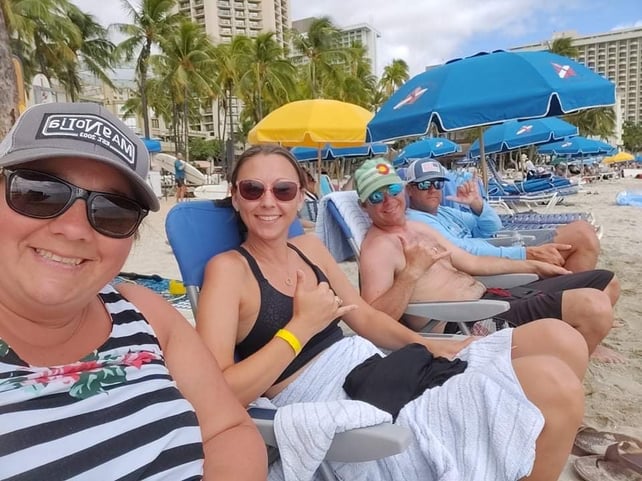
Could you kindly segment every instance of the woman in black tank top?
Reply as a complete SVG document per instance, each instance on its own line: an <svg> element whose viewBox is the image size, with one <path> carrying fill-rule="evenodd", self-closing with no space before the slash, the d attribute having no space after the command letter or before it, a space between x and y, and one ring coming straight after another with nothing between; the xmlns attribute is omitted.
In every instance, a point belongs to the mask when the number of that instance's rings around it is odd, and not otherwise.
<svg viewBox="0 0 642 481"><path fill-rule="evenodd" d="M241 155L230 176L232 206L237 212L246 237L240 248L217 255L207 265L197 313L197 329L218 360L226 379L241 402L246 405L261 396L269 396L276 405L347 399L342 387L346 376L354 367L378 351L374 345L393 350L415 343L425 346L436 356L452 358L457 354L468 357L472 370L451 378L468 386L464 398L472 410L486 405L484 400L495 399L487 409L500 409L520 436L509 448L525 452L494 454L499 459L523 459L519 468L511 474L499 466L495 479L510 479L517 471L523 477L531 471L536 479L555 479L561 470L579 421L581 389L578 377L560 358L551 364L560 365L565 387L550 398L529 396L548 384L551 370L541 370L542 356L525 348L535 336L529 332L542 325L542 339L558 330L557 321L537 321L530 326L505 331L475 342L476 349L467 348L473 340L436 340L423 337L365 302L318 238L312 234L288 238L288 232L302 204L305 178L296 161L287 150L274 146L254 146ZM397 422L410 428L417 438L425 439L427 431L452 433L455 439L452 446L446 436L440 440L449 452L471 452L456 443L473 442L461 430L469 418L456 419L460 414L452 414L452 423L443 428L436 428L439 409L448 410L447 398L458 395L457 384L447 381L437 392L430 388L402 409ZM410 479L419 472L428 477L426 460L430 453L420 453L419 444L412 444L406 453L381 461L389 467L375 475L378 480L399 469ZM502 435L490 423L491 415L472 416L484 439ZM466 459L455 459L455 469L462 469L453 479L472 480ZM339 319L359 335L342 339L337 323ZM514 372L510 357L520 357L520 365L539 366L531 370ZM417 406L434 401L437 410L433 418L425 419L426 410ZM586 358L585 348L573 342L563 348ZM485 391L506 384L497 398ZM572 399L571 407L562 408L561 398ZM548 430L540 432L542 415ZM556 453L554 460L550 456L536 457L541 453ZM507 392L515 392L517 397L504 398ZM512 350L512 342L516 343L523 351ZM533 459L536 440L539 449ZM569 409L563 416L559 409ZM439 391L442 398L434 400ZM383 164L386 159L374 159Z"/></svg>

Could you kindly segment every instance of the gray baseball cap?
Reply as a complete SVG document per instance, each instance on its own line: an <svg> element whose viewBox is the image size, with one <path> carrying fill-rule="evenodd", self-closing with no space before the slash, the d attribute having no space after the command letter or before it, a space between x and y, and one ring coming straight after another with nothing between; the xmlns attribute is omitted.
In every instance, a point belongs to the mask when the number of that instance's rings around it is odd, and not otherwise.
<svg viewBox="0 0 642 481"><path fill-rule="evenodd" d="M406 171L406 179L408 183L418 183L427 180L442 180L447 181L449 180L447 171L440 163L433 159L429 158L422 159L418 159L412 162L408 167Z"/></svg>
<svg viewBox="0 0 642 481"><path fill-rule="evenodd" d="M112 166L125 175L133 187L136 199L145 208L156 212L160 208L158 198L147 181L149 166L149 154L142 140L124 123L101 105L94 103L46 103L32 106L23 113L0 144L0 167L11 167L35 160L56 157L67 157L96 160Z"/></svg>

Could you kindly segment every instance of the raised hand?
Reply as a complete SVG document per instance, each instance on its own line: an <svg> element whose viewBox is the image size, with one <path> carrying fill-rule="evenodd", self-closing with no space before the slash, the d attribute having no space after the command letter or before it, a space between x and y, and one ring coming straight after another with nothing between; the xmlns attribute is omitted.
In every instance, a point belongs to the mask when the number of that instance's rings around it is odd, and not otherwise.
<svg viewBox="0 0 642 481"><path fill-rule="evenodd" d="M479 191L478 183L476 178L472 179L464 182L457 187L456 195L448 196L447 199L463 204L468 205L478 200L481 201L482 197Z"/></svg>
<svg viewBox="0 0 642 481"><path fill-rule="evenodd" d="M457 188L456 195L447 196L447 199L455 202L469 206L474 212L480 213L483 208L483 199L479 190L479 187L476 176L472 178L472 179L462 183Z"/></svg>
<svg viewBox="0 0 642 481"><path fill-rule="evenodd" d="M559 266L564 266L566 259L561 253L572 249L572 246L567 244L549 243L538 246L530 246L526 248L526 259L531 260L535 260L545 262Z"/></svg>
<svg viewBox="0 0 642 481"><path fill-rule="evenodd" d="M322 330L333 320L357 308L357 305L343 305L343 300L335 294L327 282L321 282L311 289L305 288L305 275L303 271L297 269L296 276L296 283L293 301L293 314L292 319L288 324L288 329L294 332L303 345L313 336Z"/></svg>
<svg viewBox="0 0 642 481"><path fill-rule="evenodd" d="M417 278L421 277L430 267L443 258L450 256L450 252L437 245L420 240L414 239L407 239L402 236L398 236L402 246L406 262L406 270L411 274Z"/></svg>

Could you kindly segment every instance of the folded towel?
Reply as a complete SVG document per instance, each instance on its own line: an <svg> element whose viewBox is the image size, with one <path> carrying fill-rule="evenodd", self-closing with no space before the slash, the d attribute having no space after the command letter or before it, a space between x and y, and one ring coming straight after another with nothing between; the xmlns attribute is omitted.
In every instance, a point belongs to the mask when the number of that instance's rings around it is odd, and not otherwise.
<svg viewBox="0 0 642 481"><path fill-rule="evenodd" d="M349 400L337 400L328 402L296 403L279 408L276 414L274 427L282 462L283 476L284 481L308 481L313 479L316 471L325 457L335 435L348 430L375 425L391 421L391 415L364 402Z"/></svg>

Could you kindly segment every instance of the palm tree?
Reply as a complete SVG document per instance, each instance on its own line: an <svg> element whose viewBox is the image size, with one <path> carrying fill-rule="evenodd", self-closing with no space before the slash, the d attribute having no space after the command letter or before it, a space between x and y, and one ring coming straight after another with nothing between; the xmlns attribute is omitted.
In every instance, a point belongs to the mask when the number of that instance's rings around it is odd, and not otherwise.
<svg viewBox="0 0 642 481"><path fill-rule="evenodd" d="M377 78L373 75L371 63L367 56L367 50L362 46L360 42L357 42L346 50L347 62L340 67L343 67L337 71L340 73L340 82L330 84L324 87L324 90L329 93L329 97L359 105L367 109L371 109L377 82Z"/></svg>
<svg viewBox="0 0 642 481"><path fill-rule="evenodd" d="M80 35L76 43L71 40L67 42L67 46L73 54L73 58L66 62L59 62L54 68L56 76L73 102L77 99L82 87L79 72L80 68L86 69L93 75L108 85L113 88L113 84L107 72L111 70L114 60L113 54L116 46L107 39L108 34L106 29L96 22L94 17L81 11L78 7L72 4L64 5L66 17L78 28Z"/></svg>
<svg viewBox="0 0 642 481"><path fill-rule="evenodd" d="M304 57L306 61L302 67L303 81L309 97L316 98L323 96L322 84L326 83L337 82L340 74L337 65L348 61L345 49L338 46L340 31L327 16L313 20L307 33L302 34L293 29L290 33L294 50Z"/></svg>
<svg viewBox="0 0 642 481"><path fill-rule="evenodd" d="M559 37L548 43L548 50L553 53L575 59L579 53L579 49L573 45L573 39L570 37Z"/></svg>
<svg viewBox="0 0 642 481"><path fill-rule="evenodd" d="M16 78L11 55L9 48L9 38L4 18L3 10L0 10L0 81L4 87L0 89L0 139L4 137L15 120L17 114L16 110L17 100L17 91Z"/></svg>
<svg viewBox="0 0 642 481"><path fill-rule="evenodd" d="M217 89L221 94L218 99L224 113L223 131L219 133L219 138L223 139L227 136L233 145L235 132L232 112L234 97L240 98L242 94L240 91L240 80L245 71L248 67L244 60L250 57L250 45L248 37L238 35L232 38L230 43L216 45L213 52L215 63L215 74L213 78L213 82ZM233 159L227 159L228 162Z"/></svg>
<svg viewBox="0 0 642 481"><path fill-rule="evenodd" d="M615 129L616 122L614 109L610 107L601 107L581 111L570 115L565 116L565 120L577 126L581 136L591 136L598 137L602 139L606 139L612 135Z"/></svg>
<svg viewBox="0 0 642 481"><path fill-rule="evenodd" d="M116 24L112 27L127 37L117 47L117 55L128 62L136 58L136 67L137 79L141 100L144 137L149 138L148 99L146 89L149 59L153 46L158 45L162 39L171 35L171 31L183 17L179 14L174 13L176 5L175 0L143 0L137 9L129 0L121 0L123 7L132 21L132 24Z"/></svg>
<svg viewBox="0 0 642 481"><path fill-rule="evenodd" d="M254 124L261 120L266 113L291 100L296 91L296 69L290 60L286 59L282 47L275 41L275 32L266 32L260 34L254 39L247 38L247 46L240 52L239 64L243 73L240 78L241 86L239 94Z"/></svg>
<svg viewBox="0 0 642 481"><path fill-rule="evenodd" d="M388 98L402 85L409 79L409 67L405 60L401 59L393 59L390 64L385 66L380 81L380 88L382 92L384 101Z"/></svg>
<svg viewBox="0 0 642 481"><path fill-rule="evenodd" d="M24 66L25 82L30 83L35 73L42 73L50 80L56 77L56 68L63 62L73 62L75 57L74 52L69 48L69 44L78 44L81 40L81 33L77 27L68 17L66 12L70 5L69 0L0 0L2 9L6 17L10 19L8 26L12 51L21 58Z"/></svg>
<svg viewBox="0 0 642 481"><path fill-rule="evenodd" d="M195 112L198 116L199 99L203 98L212 99L215 95L211 81L214 71L213 46L200 26L189 20L183 20L173 34L160 42L161 54L151 56L151 63L155 72L163 76L166 85L170 85L170 94L182 108L183 138L186 160L189 160L188 143L190 122L194 119L190 112Z"/></svg>

